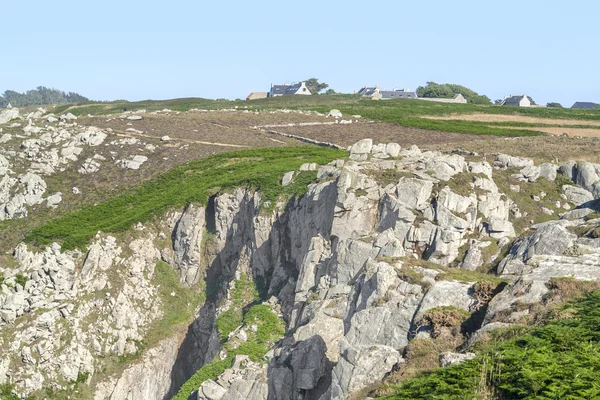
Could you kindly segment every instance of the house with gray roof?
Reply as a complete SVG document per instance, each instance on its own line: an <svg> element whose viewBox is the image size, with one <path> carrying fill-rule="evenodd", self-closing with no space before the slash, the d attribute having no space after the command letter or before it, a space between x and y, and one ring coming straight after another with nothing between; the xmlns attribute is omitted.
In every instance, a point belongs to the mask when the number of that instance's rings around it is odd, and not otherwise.
<svg viewBox="0 0 600 400"><path fill-rule="evenodd" d="M598 109L598 107L595 103L591 102L575 102L571 108L574 109Z"/></svg>
<svg viewBox="0 0 600 400"><path fill-rule="evenodd" d="M356 93L361 95L364 97L370 97L379 92L379 86L374 87L370 87L364 86L357 92Z"/></svg>
<svg viewBox="0 0 600 400"><path fill-rule="evenodd" d="M293 95L311 95L311 93L306 86L304 81L299 83L286 84L280 85L276 85L272 84L269 92L268 97L273 97Z"/></svg>
<svg viewBox="0 0 600 400"><path fill-rule="evenodd" d="M382 97L382 99L396 99L400 98L411 99L416 99L417 97L416 93L411 91L408 89L395 89L391 91L382 91L380 92Z"/></svg>
<svg viewBox="0 0 600 400"><path fill-rule="evenodd" d="M365 86L358 91L357 94L360 94L364 97L368 97L374 100L389 99L396 99L403 98L412 99L416 99L417 97L416 93L411 91L408 89L398 89L394 88L393 90L380 90L379 86L371 87Z"/></svg>
<svg viewBox="0 0 600 400"><path fill-rule="evenodd" d="M536 104L533 99L529 96L525 95L512 95L508 97L507 97L502 101L501 105L504 106L509 106L528 107L535 106Z"/></svg>

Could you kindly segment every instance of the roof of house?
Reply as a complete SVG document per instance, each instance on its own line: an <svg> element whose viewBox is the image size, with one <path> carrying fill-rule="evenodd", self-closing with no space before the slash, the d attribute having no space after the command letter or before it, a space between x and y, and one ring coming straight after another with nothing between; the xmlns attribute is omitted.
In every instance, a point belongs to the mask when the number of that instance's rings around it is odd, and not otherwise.
<svg viewBox="0 0 600 400"><path fill-rule="evenodd" d="M383 99L406 98L417 98L417 96L415 92L404 91L402 90L395 90L393 91L382 91L380 92L382 96Z"/></svg>
<svg viewBox="0 0 600 400"><path fill-rule="evenodd" d="M296 93L301 87L303 83L295 83L297 84L285 85L287 84L281 85L272 85L272 90L273 94L287 95L291 95Z"/></svg>
<svg viewBox="0 0 600 400"><path fill-rule="evenodd" d="M518 95L516 96L511 96L507 98L503 101L502 105L508 105L506 106L514 105L518 106L519 105L521 100L525 97L527 97L531 103L532 104L536 104L530 96L522 95Z"/></svg>
<svg viewBox="0 0 600 400"><path fill-rule="evenodd" d="M368 87L364 86L366 87L361 88L357 93L362 95L365 96L369 96L373 95L378 88L379 87Z"/></svg>
<svg viewBox="0 0 600 400"><path fill-rule="evenodd" d="M596 109L598 108L596 104L591 102L575 102L571 108L588 109Z"/></svg>
<svg viewBox="0 0 600 400"><path fill-rule="evenodd" d="M246 97L247 101L249 99L261 98L265 98L268 96L268 92L252 92Z"/></svg>

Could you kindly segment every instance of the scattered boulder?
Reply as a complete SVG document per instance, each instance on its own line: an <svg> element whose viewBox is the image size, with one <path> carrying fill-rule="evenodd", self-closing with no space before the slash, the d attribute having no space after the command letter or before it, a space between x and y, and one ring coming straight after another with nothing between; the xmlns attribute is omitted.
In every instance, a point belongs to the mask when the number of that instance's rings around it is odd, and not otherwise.
<svg viewBox="0 0 600 400"><path fill-rule="evenodd" d="M121 168L131 170L136 170L140 168L140 166L148 160L148 157L139 155L135 155L131 160L118 160L117 163Z"/></svg>
<svg viewBox="0 0 600 400"><path fill-rule="evenodd" d="M578 205L589 202L594 200L594 195L587 190L579 186L567 185L563 185L562 189L568 201L572 202L576 205Z"/></svg>
<svg viewBox="0 0 600 400"><path fill-rule="evenodd" d="M20 114L19 113L19 109L15 108L8 108L1 111L0 112L0 124L5 124L13 119L18 118L19 118Z"/></svg>
<svg viewBox="0 0 600 400"><path fill-rule="evenodd" d="M342 114L339 110L335 109L332 109L327 115L327 117L340 118L342 118L343 115Z"/></svg>
<svg viewBox="0 0 600 400"><path fill-rule="evenodd" d="M458 353L447 352L440 354L440 367L447 367L453 365L457 365L469 360L476 358L476 353Z"/></svg>

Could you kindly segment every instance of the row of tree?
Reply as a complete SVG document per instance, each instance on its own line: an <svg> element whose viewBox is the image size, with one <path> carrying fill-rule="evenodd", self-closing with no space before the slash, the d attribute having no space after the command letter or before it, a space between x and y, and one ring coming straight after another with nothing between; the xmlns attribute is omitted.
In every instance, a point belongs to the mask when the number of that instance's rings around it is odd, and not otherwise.
<svg viewBox="0 0 600 400"><path fill-rule="evenodd" d="M480 95L476 92L463 86L454 84L439 84L435 82L427 82L426 86L419 86L416 91L417 96L421 98L452 98L457 94L461 94L466 99L468 103L475 104L491 104L491 100L485 95Z"/></svg>
<svg viewBox="0 0 600 400"><path fill-rule="evenodd" d="M11 90L6 90L0 97L0 108L7 107L9 104L15 107L35 106L39 105L52 104L79 103L89 101L89 99L75 92L66 92L56 89L47 88L43 86L40 86L35 89L22 93Z"/></svg>

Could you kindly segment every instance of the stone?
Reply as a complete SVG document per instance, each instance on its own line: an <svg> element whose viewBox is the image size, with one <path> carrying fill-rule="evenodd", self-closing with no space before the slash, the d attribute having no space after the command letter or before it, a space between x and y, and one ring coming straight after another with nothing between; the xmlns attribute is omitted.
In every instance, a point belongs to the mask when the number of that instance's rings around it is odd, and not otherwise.
<svg viewBox="0 0 600 400"><path fill-rule="evenodd" d="M440 354L440 367L447 367L453 365L457 365L469 360L476 358L476 353L458 353L447 352Z"/></svg>
<svg viewBox="0 0 600 400"><path fill-rule="evenodd" d="M379 382L399 364L404 362L398 351L392 347L376 345L368 346L348 346L347 344L341 346L341 354L342 356L332 372L331 395L331 399L345 399L350 394Z"/></svg>
<svg viewBox="0 0 600 400"><path fill-rule="evenodd" d="M89 127L84 131L75 136L75 140L76 139L83 143L93 147L98 146L103 143L103 141L107 138L107 134L95 127Z"/></svg>
<svg viewBox="0 0 600 400"><path fill-rule="evenodd" d="M385 149L385 153L390 157L394 158L398 157L401 150L401 146L399 144L395 143L388 143Z"/></svg>
<svg viewBox="0 0 600 400"><path fill-rule="evenodd" d="M166 142L171 140L171 138L167 135L161 137L161 141Z"/></svg>
<svg viewBox="0 0 600 400"><path fill-rule="evenodd" d="M300 166L299 171L316 171L318 168L317 164L315 163L305 163Z"/></svg>
<svg viewBox="0 0 600 400"><path fill-rule="evenodd" d="M372 139L363 139L351 146L350 151L350 159L359 160L366 160L368 155L371 151L373 144Z"/></svg>
<svg viewBox="0 0 600 400"><path fill-rule="evenodd" d="M540 177L550 181L554 181L556 179L558 167L556 165L549 163L544 163L539 166L540 170L539 178Z"/></svg>
<svg viewBox="0 0 600 400"><path fill-rule="evenodd" d="M496 163L497 163L506 168L524 168L533 166L533 161L529 159L517 157L512 156L504 154L499 154L496 159Z"/></svg>
<svg viewBox="0 0 600 400"><path fill-rule="evenodd" d="M481 243L476 240L469 240L469 247L462 262L459 264L459 268L465 269L470 271L474 271L481 266L488 260L483 260L483 254L481 250L482 247L486 247L485 245L489 246L491 242L485 242Z"/></svg>
<svg viewBox="0 0 600 400"><path fill-rule="evenodd" d="M71 113L67 113L60 116L60 119L64 121L72 121L77 120L77 117Z"/></svg>
<svg viewBox="0 0 600 400"><path fill-rule="evenodd" d="M173 245L175 264L179 271L180 282L190 285L197 283L200 278L202 251L202 241L205 224L205 211L204 207L193 205L189 205L182 214L175 228L173 236Z"/></svg>
<svg viewBox="0 0 600 400"><path fill-rule="evenodd" d="M14 119L19 117L19 110L16 108L12 108L10 109L5 109L1 111L0 112L0 124L5 124L10 121Z"/></svg>
<svg viewBox="0 0 600 400"><path fill-rule="evenodd" d="M58 192L53 195L48 197L47 196L46 202L47 200L47 206L55 209L62 200L62 193L60 192Z"/></svg>
<svg viewBox="0 0 600 400"><path fill-rule="evenodd" d="M525 264L537 255L561 255L574 244L577 236L571 233L558 221L551 221L537 227L536 232L525 238L516 240L509 254L499 263L498 270L498 274L521 274L526 273L528 269Z"/></svg>
<svg viewBox="0 0 600 400"><path fill-rule="evenodd" d="M493 238L499 239L505 237L515 237L515 233L514 228L511 222L507 220L496 218L490 218L488 226L488 234Z"/></svg>
<svg viewBox="0 0 600 400"><path fill-rule="evenodd" d="M100 167L100 164L96 161L91 158L88 158L77 171L81 174L91 174L98 171Z"/></svg>
<svg viewBox="0 0 600 400"><path fill-rule="evenodd" d="M199 389L198 388L197 400L221 400L228 391L222 386L211 380L205 380L201 385Z"/></svg>
<svg viewBox="0 0 600 400"><path fill-rule="evenodd" d="M145 163L148 159L148 157L139 155L135 155L131 160L119 160L115 163L121 167L121 168L131 170L138 170L144 162Z"/></svg>
<svg viewBox="0 0 600 400"><path fill-rule="evenodd" d="M277 357L271 359L268 369L268 385L269 399L288 400L297 399L299 394L309 395L311 391L315 391L320 380L331 370L331 366L325 354L326 350L326 346L323 340L320 336L316 335L308 339L298 343Z"/></svg>
<svg viewBox="0 0 600 400"><path fill-rule="evenodd" d="M526 179L530 182L535 182L538 178L540 175L541 170L540 167L537 167L533 165L530 165L520 170L520 174Z"/></svg>
<svg viewBox="0 0 600 400"><path fill-rule="evenodd" d="M594 195L590 192L582 187L570 185L563 185L562 188L563 191L568 200L576 205L579 205L594 200Z"/></svg>
<svg viewBox="0 0 600 400"><path fill-rule="evenodd" d="M396 187L396 192L398 200L409 207L416 209L422 209L426 204L433 190L433 182L420 179L402 177Z"/></svg>
<svg viewBox="0 0 600 400"><path fill-rule="evenodd" d="M135 121L144 119L143 118L143 117L139 115L132 115L125 118L128 120Z"/></svg>
<svg viewBox="0 0 600 400"><path fill-rule="evenodd" d="M295 171L290 171L283 175L282 182L281 181L282 186L286 186L293 182Z"/></svg>
<svg viewBox="0 0 600 400"><path fill-rule="evenodd" d="M335 109L332 109L327 115L327 117L340 118L342 118L343 115L342 114L339 110Z"/></svg>

